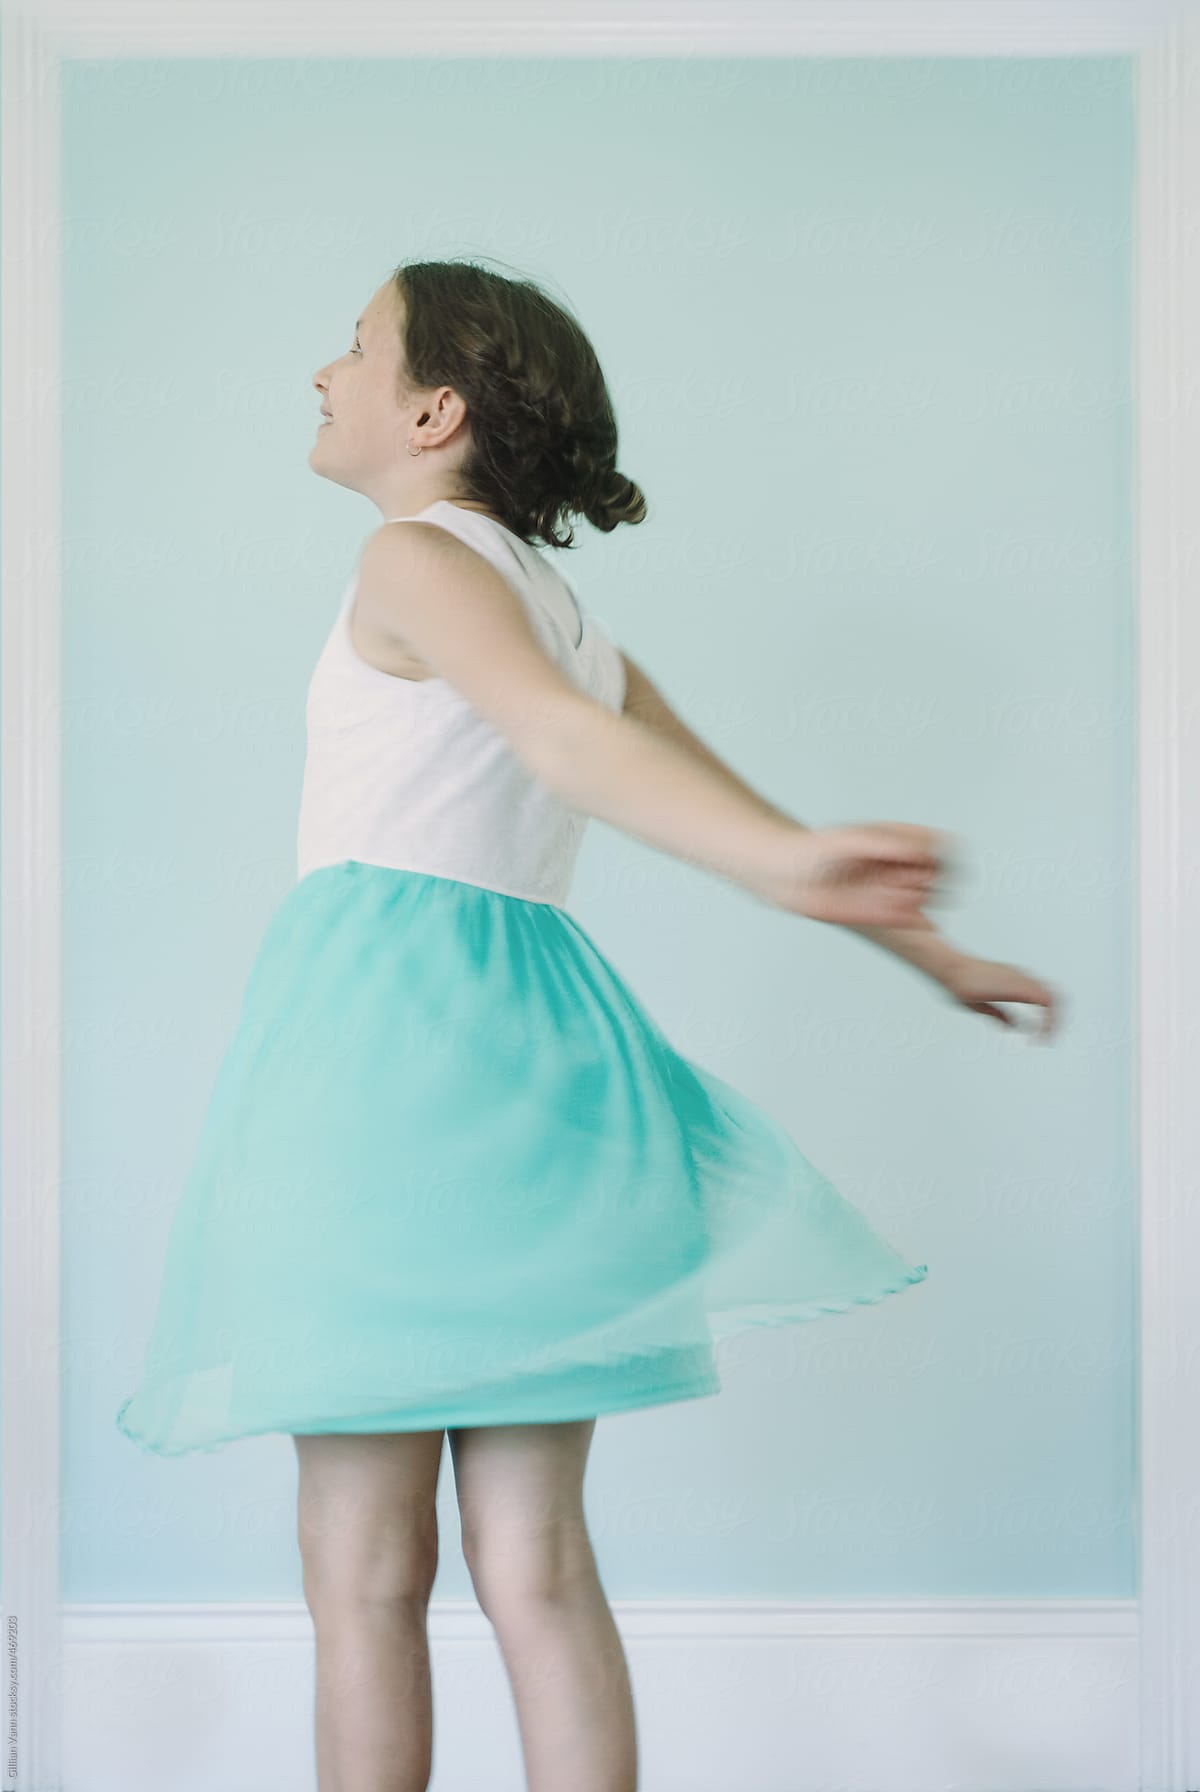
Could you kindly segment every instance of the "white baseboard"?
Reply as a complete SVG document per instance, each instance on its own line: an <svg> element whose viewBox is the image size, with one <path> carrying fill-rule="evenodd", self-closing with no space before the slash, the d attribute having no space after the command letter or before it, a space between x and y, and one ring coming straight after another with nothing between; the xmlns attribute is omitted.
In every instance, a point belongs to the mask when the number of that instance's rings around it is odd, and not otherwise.
<svg viewBox="0 0 1200 1792"><path fill-rule="evenodd" d="M1137 1792L1139 1615L1135 1601L922 1601L877 1603L613 1602L635 1689L642 1792L1034 1792ZM64 1607L62 1792L314 1792L312 1625L302 1602L220 1604L77 1604ZM494 1633L474 1602L433 1601L429 1627L434 1686L434 1770L430 1792L525 1792L515 1714Z"/></svg>

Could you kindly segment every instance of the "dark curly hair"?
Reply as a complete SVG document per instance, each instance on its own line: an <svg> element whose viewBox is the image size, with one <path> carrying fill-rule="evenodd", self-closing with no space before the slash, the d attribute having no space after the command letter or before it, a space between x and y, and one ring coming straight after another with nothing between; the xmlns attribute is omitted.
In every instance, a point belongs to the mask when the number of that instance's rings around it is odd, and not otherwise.
<svg viewBox="0 0 1200 1792"><path fill-rule="evenodd" d="M560 535L557 527L568 515L581 515L601 532L645 520L647 500L639 486L616 469L617 428L606 384L594 351L578 320L531 281L498 274L470 259L401 263L390 276L401 304L402 375L417 389L449 384L465 400L472 444L458 471L464 497L488 506L522 539L561 549L576 545L572 528Z"/></svg>

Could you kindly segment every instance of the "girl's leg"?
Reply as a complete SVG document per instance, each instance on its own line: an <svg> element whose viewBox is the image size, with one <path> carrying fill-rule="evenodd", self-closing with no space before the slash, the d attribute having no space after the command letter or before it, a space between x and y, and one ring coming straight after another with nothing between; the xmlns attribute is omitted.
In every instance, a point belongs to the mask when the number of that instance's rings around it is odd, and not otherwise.
<svg viewBox="0 0 1200 1792"><path fill-rule="evenodd" d="M444 1433L440 1430L389 1434L292 1434L299 1460L298 1523L305 1600L314 1622L316 1643L316 1751L319 1792L426 1792L432 1762L432 1702L426 1619L438 1558L436 1495Z"/></svg>
<svg viewBox="0 0 1200 1792"><path fill-rule="evenodd" d="M529 1792L635 1792L637 1777L635 1718L627 1666L619 1633L601 1586L583 1511L582 1484L595 1418L570 1422L453 1428L449 1432L465 1557L480 1604L495 1630L513 1690Z"/></svg>

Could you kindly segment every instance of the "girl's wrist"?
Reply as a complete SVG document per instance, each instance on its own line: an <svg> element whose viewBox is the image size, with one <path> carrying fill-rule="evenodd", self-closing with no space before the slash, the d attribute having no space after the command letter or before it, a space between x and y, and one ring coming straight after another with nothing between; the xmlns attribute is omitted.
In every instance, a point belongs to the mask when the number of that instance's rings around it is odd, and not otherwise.
<svg viewBox="0 0 1200 1792"><path fill-rule="evenodd" d="M965 955L932 926L928 928L902 928L850 925L849 930L867 938L924 973L940 984L948 987Z"/></svg>

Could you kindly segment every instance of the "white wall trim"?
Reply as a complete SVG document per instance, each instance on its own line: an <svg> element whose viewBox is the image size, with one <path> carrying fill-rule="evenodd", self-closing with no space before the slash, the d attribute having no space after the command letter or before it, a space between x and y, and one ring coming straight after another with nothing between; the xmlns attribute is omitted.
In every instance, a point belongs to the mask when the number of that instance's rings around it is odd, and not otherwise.
<svg viewBox="0 0 1200 1792"><path fill-rule="evenodd" d="M417 0L215 0L72 0L7 0L25 10L70 56L128 56L364 54L576 55L621 54L743 55L1080 55L1131 52L1152 40L1174 11L1175 0L735 0L614 0Z"/></svg>
<svg viewBox="0 0 1200 1792"><path fill-rule="evenodd" d="M0 13L0 387L0 712L4 720L0 758L0 1190L0 1559L3 1565L4 1665L3 1788L52 1788L59 1786L59 1476L60 910L59 299L59 116L55 58L40 34L4 11Z"/></svg>
<svg viewBox="0 0 1200 1792"><path fill-rule="evenodd" d="M270 1672L269 1613L103 1612L58 1608L59 1416L60 610L58 59L63 56L384 54L1137 55L1139 64L1138 441L1141 748L1139 1095L1142 1133L1140 1624L1123 1607L1030 1605L1018 1622L1034 1656L996 1661L1023 1681L1025 1704L1012 1736L1071 1717L1079 1753L1053 1767L1001 1750L992 1785L1191 1792L1200 1785L1200 1540L1192 1513L1200 1478L1200 1175L1200 1048L1192 1018L1200 997L1200 935L1189 900L1200 855L1200 798L1190 801L1192 693L1200 693L1200 610L1189 528L1200 481L1200 108L1200 33L1194 0L745 0L664 0L648 18L632 0L520 0L500 10L487 0L373 4L368 0L171 0L7 0L0 10L0 390L0 700L4 728L0 772L0 1510L6 1657L4 1792L61 1792L61 1742L74 1749L82 1732L62 1720L64 1622L71 1670L64 1690L74 1715L94 1673L111 1683L156 1624L175 1625L183 1654L209 1676L249 1626ZM725 1691L754 1695L765 1648L806 1686L827 1661L831 1628L794 1630L793 1607L712 1607ZM969 1786L990 1764L946 1753L962 1725L962 1681L976 1671L961 1625L948 1627L943 1710L927 1730L924 1781ZM852 1646L889 1635L900 1676L916 1672L913 1615L838 1606L828 1624L860 1622ZM904 1715L900 1696L873 1714L868 1677L849 1709L847 1742ZM103 1763L138 1740L128 1733L90 1751L84 1785L100 1792ZM831 1752L828 1776L849 1787L852 1758L874 1771L879 1758ZM660 1643L690 1649L696 1615L672 1635L659 1607ZM1097 1670L1127 1665L1137 1647L1137 1691ZM1136 1774L1122 1749L1129 1723L1142 1737ZM122 1792L164 1781L129 1776ZM1094 1773L1088 1736L1104 1738ZM1069 1630L1047 1635L1061 1610ZM167 1783L183 1792L178 1760ZM8 1732L17 1720L15 1773ZM804 1778L818 1777L805 1750Z"/></svg>
<svg viewBox="0 0 1200 1792"><path fill-rule="evenodd" d="M1140 1460L1142 1792L1183 1792L1200 1784L1200 1536L1195 1517L1200 1481L1200 1054L1195 1015L1200 989L1200 756L1191 726L1200 700L1200 598L1194 524L1200 481L1200 255L1200 32L1191 8L1140 61L1137 291L1140 689L1140 1049L1141 1269Z"/></svg>
<svg viewBox="0 0 1200 1792"><path fill-rule="evenodd" d="M837 1786L841 1792L927 1792L931 1786L978 1792L1033 1786L1044 1792L1133 1792L1137 1784L1138 1621L1134 1601L828 1603L613 1601L634 1687L643 1792L797 1792L804 1786ZM210 1792L299 1792L314 1785L311 1727L295 1718L312 1703L312 1624L302 1603L77 1606L66 1611L65 1785L93 1792ZM496 1639L474 1602L433 1602L429 1626L434 1712L434 1777L437 1792L524 1792L517 1733Z"/></svg>

